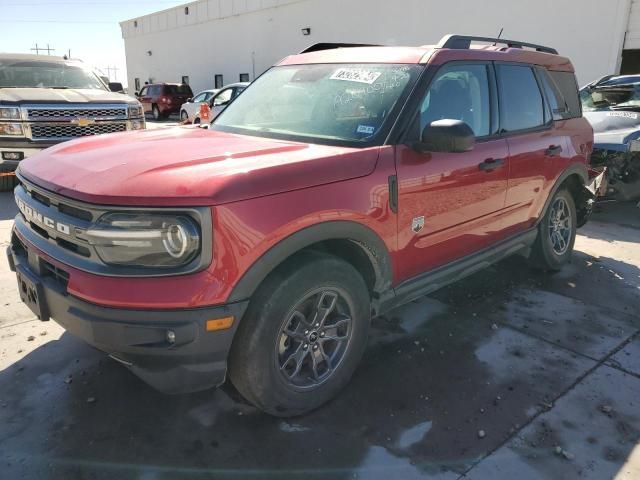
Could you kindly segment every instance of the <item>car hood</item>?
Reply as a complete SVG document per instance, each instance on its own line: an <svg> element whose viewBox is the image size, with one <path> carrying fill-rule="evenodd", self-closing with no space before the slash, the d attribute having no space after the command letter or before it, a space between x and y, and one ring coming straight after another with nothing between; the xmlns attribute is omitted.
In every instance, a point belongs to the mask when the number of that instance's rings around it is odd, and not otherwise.
<svg viewBox="0 0 640 480"><path fill-rule="evenodd" d="M379 148L358 149L332 146L315 145L225 133L196 127L176 127L107 135L75 140L54 146L21 162L18 173L27 180L56 193L82 201L108 205L154 206L183 206L214 205L304 188L368 175L375 169Z"/></svg>
<svg viewBox="0 0 640 480"><path fill-rule="evenodd" d="M104 103L111 103L134 102L134 98L123 94L111 92L106 90L92 89L63 89L41 88L0 88L0 103L89 103L93 102Z"/></svg>
<svg viewBox="0 0 640 480"><path fill-rule="evenodd" d="M584 116L592 125L594 133L595 148L614 150L628 150L629 141L640 138L640 112L624 111L599 111L597 112L585 112Z"/></svg>

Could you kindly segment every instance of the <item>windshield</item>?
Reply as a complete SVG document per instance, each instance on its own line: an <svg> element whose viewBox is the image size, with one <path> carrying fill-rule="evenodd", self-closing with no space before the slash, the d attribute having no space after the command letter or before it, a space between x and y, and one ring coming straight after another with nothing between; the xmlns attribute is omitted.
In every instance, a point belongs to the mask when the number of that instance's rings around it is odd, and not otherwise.
<svg viewBox="0 0 640 480"><path fill-rule="evenodd" d="M617 85L604 85L593 87L587 87L581 90L580 96L584 111L600 111L625 110L640 111L640 83L635 84Z"/></svg>
<svg viewBox="0 0 640 480"><path fill-rule="evenodd" d="M185 84L180 84L182 85L166 85L166 94L171 95L187 95L192 96L192 92L189 86Z"/></svg>
<svg viewBox="0 0 640 480"><path fill-rule="evenodd" d="M106 90L105 84L90 70L81 66L58 62L34 61L0 61L0 88L14 87L19 88L64 88L87 89L99 89Z"/></svg>
<svg viewBox="0 0 640 480"><path fill-rule="evenodd" d="M422 67L392 64L316 64L278 67L273 68L257 80L218 117L212 128L231 132L305 141L344 142L360 145L369 143L383 130L391 113L401 97L413 83Z"/></svg>

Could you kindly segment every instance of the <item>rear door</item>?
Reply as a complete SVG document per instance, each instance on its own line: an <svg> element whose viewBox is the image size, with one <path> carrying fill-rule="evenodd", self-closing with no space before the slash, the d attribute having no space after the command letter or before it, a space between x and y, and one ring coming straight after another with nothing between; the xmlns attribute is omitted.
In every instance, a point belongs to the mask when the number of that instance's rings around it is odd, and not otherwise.
<svg viewBox="0 0 640 480"><path fill-rule="evenodd" d="M141 103L143 107L143 111L146 113L151 111L151 103L149 93L150 86L145 86L140 90L138 99Z"/></svg>
<svg viewBox="0 0 640 480"><path fill-rule="evenodd" d="M568 143L561 124L554 121L552 109L544 93L544 83L546 79L537 68L529 65L501 63L496 65L496 69L500 99L500 129L507 139L509 150L509 179L506 202L505 228L512 234L528 229L534 225L545 200L550 187L557 175L568 163ZM553 110L559 111L557 104Z"/></svg>
<svg viewBox="0 0 640 480"><path fill-rule="evenodd" d="M398 273L400 278L407 279L466 256L489 246L504 236L501 230L501 215L504 209L508 175L508 153L506 140L498 136L496 115L497 103L493 67L489 62L453 62L440 68L424 96L409 136L417 137L428 123L442 119L462 120L469 124L476 135L476 145L472 151L461 153L418 152L406 145L398 145L396 160L398 183Z"/></svg>

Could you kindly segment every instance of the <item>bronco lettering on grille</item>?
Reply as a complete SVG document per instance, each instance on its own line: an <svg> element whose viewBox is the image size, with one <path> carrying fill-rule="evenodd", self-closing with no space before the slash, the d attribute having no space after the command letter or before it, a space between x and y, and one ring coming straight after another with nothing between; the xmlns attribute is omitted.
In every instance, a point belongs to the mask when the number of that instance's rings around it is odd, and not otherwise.
<svg viewBox="0 0 640 480"><path fill-rule="evenodd" d="M20 210L27 220L38 224L46 228L66 235L70 235L70 226L45 216L30 206L20 199L16 199L17 205Z"/></svg>

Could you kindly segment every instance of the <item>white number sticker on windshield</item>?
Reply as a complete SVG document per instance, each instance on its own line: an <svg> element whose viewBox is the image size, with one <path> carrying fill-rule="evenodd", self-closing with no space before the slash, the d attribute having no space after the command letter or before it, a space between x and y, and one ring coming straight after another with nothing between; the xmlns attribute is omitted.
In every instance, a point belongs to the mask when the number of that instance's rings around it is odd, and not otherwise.
<svg viewBox="0 0 640 480"><path fill-rule="evenodd" d="M370 71L365 69L353 68L340 68L333 73L330 79L335 80L339 80L355 82L368 84L372 84L381 76L381 72Z"/></svg>

